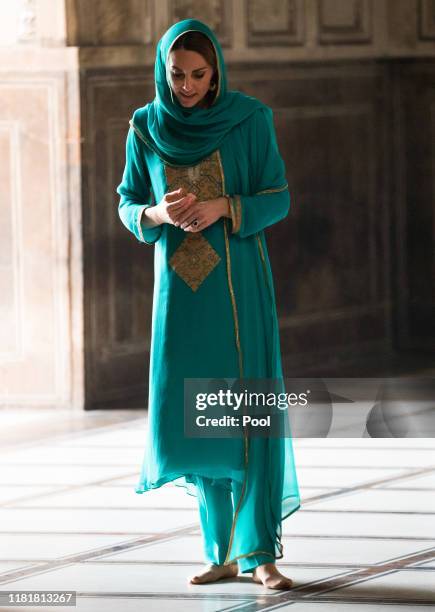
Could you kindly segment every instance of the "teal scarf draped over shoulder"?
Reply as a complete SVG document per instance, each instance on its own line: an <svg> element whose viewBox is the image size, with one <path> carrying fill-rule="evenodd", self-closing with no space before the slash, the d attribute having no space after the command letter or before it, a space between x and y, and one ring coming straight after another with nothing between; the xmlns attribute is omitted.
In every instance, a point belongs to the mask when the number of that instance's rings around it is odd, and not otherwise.
<svg viewBox="0 0 435 612"><path fill-rule="evenodd" d="M258 108L267 108L260 100L237 91L228 91L226 69L221 46L213 32L207 25L197 19L187 19L174 24L157 43L155 66L155 82L156 94L153 101L136 110L131 121L132 125L151 149L168 164L189 166L194 165L217 149L231 129L251 115ZM196 106L189 109L184 108L173 94L168 80L167 63L171 47L178 37L188 31L198 31L208 36L214 46L217 62L217 92L212 104L208 109Z"/></svg>

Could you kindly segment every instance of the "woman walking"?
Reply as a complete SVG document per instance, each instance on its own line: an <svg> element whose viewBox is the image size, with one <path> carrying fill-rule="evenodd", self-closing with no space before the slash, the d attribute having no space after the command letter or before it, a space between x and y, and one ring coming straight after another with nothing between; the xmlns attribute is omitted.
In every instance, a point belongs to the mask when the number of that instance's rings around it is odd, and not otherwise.
<svg viewBox="0 0 435 612"><path fill-rule="evenodd" d="M184 380L191 377L215 380L282 378L279 335L272 274L263 230L287 216L290 200L284 165L277 146L271 109L256 98L227 89L226 69L221 47L213 31L199 20L187 19L172 25L158 42L155 63L155 100L134 112L126 142L126 163L121 183L118 187L120 219L139 241L154 246L154 284L149 384L149 421L145 453L136 493L143 493L171 481L197 497L206 567L189 580L195 585L237 575L238 571L252 574L253 580L273 589L290 588L293 582L278 571L274 560L282 558L281 521L301 507L291 437L214 437L187 437L184 432Z"/></svg>

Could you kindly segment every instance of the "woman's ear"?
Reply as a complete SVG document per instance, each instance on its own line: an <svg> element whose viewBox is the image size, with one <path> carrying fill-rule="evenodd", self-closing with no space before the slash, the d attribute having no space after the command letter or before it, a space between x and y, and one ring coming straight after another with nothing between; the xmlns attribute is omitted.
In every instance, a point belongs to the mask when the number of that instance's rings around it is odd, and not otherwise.
<svg viewBox="0 0 435 612"><path fill-rule="evenodd" d="M216 71L215 71L210 81L210 85L209 89L212 91L215 91L217 87L218 75Z"/></svg>

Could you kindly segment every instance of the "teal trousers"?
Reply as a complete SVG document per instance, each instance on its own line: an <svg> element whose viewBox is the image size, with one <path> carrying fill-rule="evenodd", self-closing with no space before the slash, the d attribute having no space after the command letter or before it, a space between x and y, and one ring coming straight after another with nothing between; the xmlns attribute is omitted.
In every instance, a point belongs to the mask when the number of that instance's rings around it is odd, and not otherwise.
<svg viewBox="0 0 435 612"><path fill-rule="evenodd" d="M225 562L230 543L232 526L238 501L242 492L242 484L231 479L225 486L220 486L208 478L198 476L196 482L201 531L203 538L203 550L207 562L221 565ZM255 567L263 563L275 563L274 544L269 535L264 514L264 504L260 498L257 503L251 504L250 508L255 508L254 515L250 517L249 528L236 530L233 537L238 538L236 549L248 551L245 555L236 560L242 573L252 572ZM231 553L227 561L233 560ZM259 487L257 491L263 491Z"/></svg>

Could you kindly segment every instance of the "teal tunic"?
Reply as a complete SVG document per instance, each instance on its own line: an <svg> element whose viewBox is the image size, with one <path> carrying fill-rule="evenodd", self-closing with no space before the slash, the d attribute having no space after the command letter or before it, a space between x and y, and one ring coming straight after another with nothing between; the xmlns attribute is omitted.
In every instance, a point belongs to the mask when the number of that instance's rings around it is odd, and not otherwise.
<svg viewBox="0 0 435 612"><path fill-rule="evenodd" d="M226 562L257 553L255 541L247 547L246 539L237 536L249 529L254 510L250 505L251 487L262 487L269 532L275 543L276 558L282 558L281 520L301 507L291 437L275 438L193 438L184 436L184 378L282 378L279 334L273 282L264 229L285 218L289 210L290 199L283 161L278 150L271 108L262 105L232 129L210 155L190 166L169 164L154 151L140 126L140 109L134 114L127 137L125 171L117 191L120 195L119 214L124 225L143 243L154 246L154 283L149 381L148 427L141 473L135 491L142 493L171 481L186 488L188 493L196 495L195 476L207 476L221 486L229 485L231 478L244 485L233 523L233 535ZM231 196L231 218L221 218L200 232L187 232L171 224L150 227L143 214L144 207L160 202L165 194L181 186L197 195L199 201L227 194Z"/></svg>

